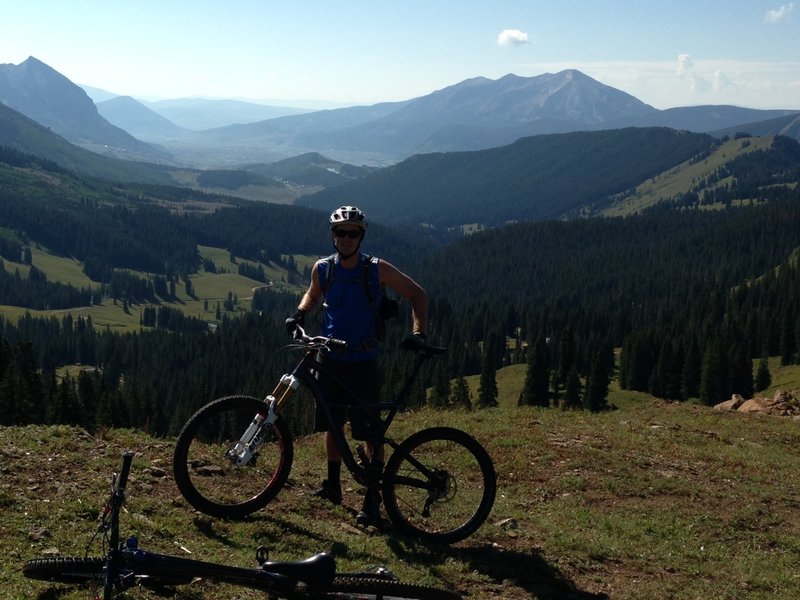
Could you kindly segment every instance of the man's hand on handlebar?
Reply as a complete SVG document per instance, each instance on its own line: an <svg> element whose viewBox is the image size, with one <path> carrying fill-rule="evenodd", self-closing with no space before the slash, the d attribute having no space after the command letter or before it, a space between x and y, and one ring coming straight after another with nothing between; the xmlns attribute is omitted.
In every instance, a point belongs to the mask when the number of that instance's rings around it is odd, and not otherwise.
<svg viewBox="0 0 800 600"><path fill-rule="evenodd" d="M307 334L302 325L298 324L294 324L293 328L290 332L294 340L304 346L320 349L335 349L342 350L348 347L348 343L346 341L327 336L311 336ZM288 318L287 320L287 330L288 328Z"/></svg>
<svg viewBox="0 0 800 600"><path fill-rule="evenodd" d="M444 347L434 346L428 342L425 335L421 333L414 333L409 335L401 342L400 346L402 349L417 352L422 352L427 356L444 353L447 349Z"/></svg>
<svg viewBox="0 0 800 600"><path fill-rule="evenodd" d="M285 320L285 326L287 331L290 335L294 335L295 332L298 327L303 327L305 322L305 311L298 308L296 312L291 316Z"/></svg>
<svg viewBox="0 0 800 600"><path fill-rule="evenodd" d="M418 333L410 334L401 342L401 348L403 349L417 352L425 349L427 342L424 334Z"/></svg>

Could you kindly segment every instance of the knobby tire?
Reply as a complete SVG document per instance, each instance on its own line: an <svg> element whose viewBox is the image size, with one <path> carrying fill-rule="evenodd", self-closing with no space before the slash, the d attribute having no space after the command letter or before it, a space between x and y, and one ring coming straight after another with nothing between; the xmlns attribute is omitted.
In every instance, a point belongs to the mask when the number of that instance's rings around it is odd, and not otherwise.
<svg viewBox="0 0 800 600"><path fill-rule="evenodd" d="M269 405L257 398L238 394L214 400L200 409L187 421L177 439L174 453L173 466L176 485L186 500L195 508L203 513L222 518L242 518L266 506L286 484L293 461L293 447L291 434L285 421L280 417L270 426L260 452L245 466L235 466L224 454L234 446L257 414L266 414Z"/></svg>
<svg viewBox="0 0 800 600"><path fill-rule="evenodd" d="M474 533L489 516L496 494L496 476L492 460L481 444L466 432L448 427L435 427L419 431L402 442L386 464L383 487L385 508L389 518L401 532L424 541L449 544L462 540ZM438 480L439 484L434 493L420 486ZM426 472L434 474L432 478L427 477Z"/></svg>
<svg viewBox="0 0 800 600"><path fill-rule="evenodd" d="M28 560L23 567L23 574L30 579L77 585L100 584L103 578L103 569L106 561L106 557L48 557ZM149 587L171 586L187 584L195 578L191 574L165 575L166 576L150 576L142 583Z"/></svg>
<svg viewBox="0 0 800 600"><path fill-rule="evenodd" d="M280 593L278 597L290 600L381 600L390 598L400 600L459 600L462 596L455 592L424 585L406 583L390 579L357 575L337 575L332 583L322 588L313 588L300 583L294 591ZM50 557L30 560L22 567L25 577L51 582L79 585L99 585L103 577L104 557L71 558ZM204 563L194 572L181 575L155 574L161 569L144 567L136 574L142 576L140 583L148 587L168 587L191 583L197 577L263 590L264 580L254 576L253 581L261 584L261 587L245 582L246 576L230 577L224 575L233 569L219 565L221 572L215 573L215 565ZM171 568L192 571L186 559L175 559L182 562ZM161 557L168 562L172 562L172 557ZM259 571L255 569L251 572L255 574Z"/></svg>
<svg viewBox="0 0 800 600"><path fill-rule="evenodd" d="M323 591L309 591L306 597L310 599L329 600L339 599L344 600L380 600L384 599L411 600L459 600L463 597L458 593L438 588L422 585L405 583L400 581L375 577L348 576L342 575L336 577L331 585Z"/></svg>

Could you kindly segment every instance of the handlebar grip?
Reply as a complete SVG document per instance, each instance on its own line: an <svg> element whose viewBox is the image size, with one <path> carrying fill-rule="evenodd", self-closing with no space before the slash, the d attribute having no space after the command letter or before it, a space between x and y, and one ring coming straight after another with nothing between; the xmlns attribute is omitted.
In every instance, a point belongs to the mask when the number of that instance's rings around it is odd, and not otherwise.
<svg viewBox="0 0 800 600"><path fill-rule="evenodd" d="M446 352L446 347L435 346L428 344L425 340L418 336L412 335L408 335L401 343L401 348L415 352L421 352L428 356L439 354Z"/></svg>
<svg viewBox="0 0 800 600"><path fill-rule="evenodd" d="M117 479L116 490L124 490L126 487L131 467L132 460L134 455L132 451L127 451L123 453L123 458L122 467Z"/></svg>

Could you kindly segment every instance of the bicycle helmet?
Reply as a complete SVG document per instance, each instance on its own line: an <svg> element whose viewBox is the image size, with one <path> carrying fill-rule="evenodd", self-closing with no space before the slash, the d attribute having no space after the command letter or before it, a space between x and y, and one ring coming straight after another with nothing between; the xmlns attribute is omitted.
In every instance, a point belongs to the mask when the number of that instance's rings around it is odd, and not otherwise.
<svg viewBox="0 0 800 600"><path fill-rule="evenodd" d="M367 225L366 216L361 210L354 206L345 205L338 208L330 215L329 222L331 229L341 224L350 224L355 225L364 230L366 229Z"/></svg>

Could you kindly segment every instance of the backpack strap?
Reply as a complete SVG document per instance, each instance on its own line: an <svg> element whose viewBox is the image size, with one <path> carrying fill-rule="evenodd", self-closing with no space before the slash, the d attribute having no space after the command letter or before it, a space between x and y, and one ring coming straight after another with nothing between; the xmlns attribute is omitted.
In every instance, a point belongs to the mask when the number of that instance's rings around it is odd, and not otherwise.
<svg viewBox="0 0 800 600"><path fill-rule="evenodd" d="M372 313L375 314L375 298L370 285L370 269L372 264L376 264L376 277L377 275L377 265L379 259L370 255L360 255L359 259L363 268L363 282L364 288ZM322 285L323 296L325 297L332 284L335 276L335 267L337 263L336 256L336 252L323 259L326 264L326 268L325 279Z"/></svg>
<svg viewBox="0 0 800 600"><path fill-rule="evenodd" d="M363 264L363 280L365 291L372 313L375 314L375 300L371 289L369 277L370 277L370 270L373 260L376 267L376 275L378 278L377 269L378 259L370 255L366 255Z"/></svg>
<svg viewBox="0 0 800 600"><path fill-rule="evenodd" d="M330 255L323 260L326 264L326 273L325 280L322 286L323 296L327 296L327 292L330 288L332 284L334 277L336 261L336 253Z"/></svg>

